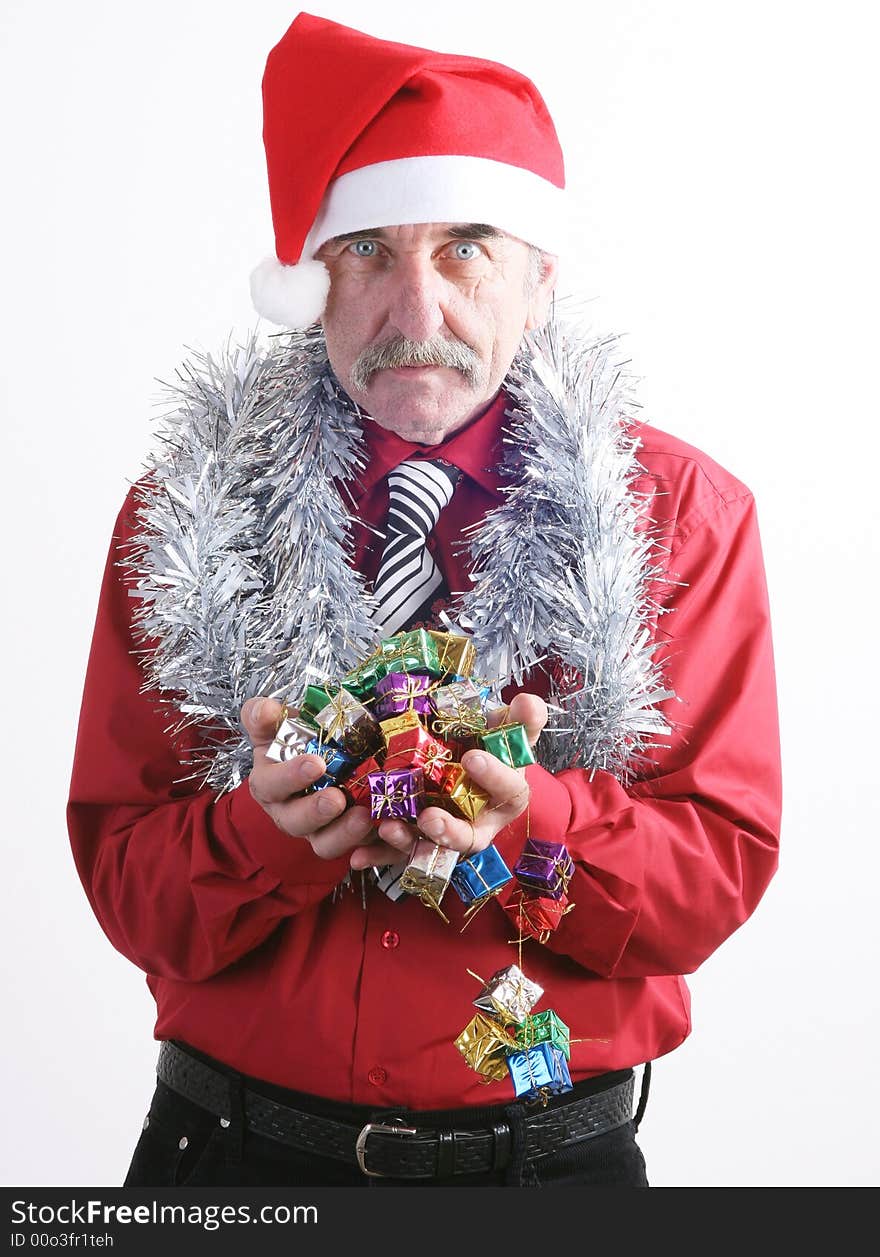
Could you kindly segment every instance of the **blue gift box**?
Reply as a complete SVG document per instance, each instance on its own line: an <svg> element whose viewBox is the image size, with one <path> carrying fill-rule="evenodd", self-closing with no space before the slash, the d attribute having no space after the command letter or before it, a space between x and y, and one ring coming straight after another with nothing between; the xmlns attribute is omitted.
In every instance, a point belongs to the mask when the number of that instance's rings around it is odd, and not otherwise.
<svg viewBox="0 0 880 1257"><path fill-rule="evenodd" d="M328 787L337 785L349 776L357 765L357 761L333 743L314 738L307 745L303 754L315 754L324 759L327 771L309 787L307 792L317 791Z"/></svg>
<svg viewBox="0 0 880 1257"><path fill-rule="evenodd" d="M491 843L486 849L466 859L460 860L453 871L451 881L463 902L468 904L487 897L498 892L513 876L497 849Z"/></svg>
<svg viewBox="0 0 880 1257"><path fill-rule="evenodd" d="M563 1052L548 1041L525 1050L507 1055L507 1064L517 1098L535 1098L545 1095L559 1095L573 1088L567 1063Z"/></svg>

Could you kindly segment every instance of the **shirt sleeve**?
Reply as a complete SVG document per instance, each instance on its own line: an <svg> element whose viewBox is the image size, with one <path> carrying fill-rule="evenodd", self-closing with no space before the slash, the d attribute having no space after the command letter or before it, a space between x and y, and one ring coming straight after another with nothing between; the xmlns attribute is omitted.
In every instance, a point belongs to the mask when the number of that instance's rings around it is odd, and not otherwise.
<svg viewBox="0 0 880 1257"><path fill-rule="evenodd" d="M82 701L67 813L69 835L79 877L102 928L115 948L148 973L168 978L196 981L212 976L263 943L284 920L326 896L348 872L348 859L320 860L307 840L282 833L252 797L247 781L224 795L179 784L186 771L166 729L173 717L155 693L141 693L142 676L131 626L132 599L119 565L132 531L132 495L118 517L103 579Z"/></svg>
<svg viewBox="0 0 880 1257"><path fill-rule="evenodd" d="M663 705L674 731L665 750L655 750L655 772L626 788L607 772L572 768L553 775L535 764L525 770L532 791L528 823L532 836L565 842L576 866L567 895L573 906L544 945L607 979L691 973L753 912L777 867L781 798L781 778L776 693L767 592L754 500L749 493L721 504L693 530L669 563L682 583L661 622L673 638L664 669L677 699ZM523 848L526 820L524 815L495 839L510 868ZM513 917L517 882L508 884L498 899Z"/></svg>

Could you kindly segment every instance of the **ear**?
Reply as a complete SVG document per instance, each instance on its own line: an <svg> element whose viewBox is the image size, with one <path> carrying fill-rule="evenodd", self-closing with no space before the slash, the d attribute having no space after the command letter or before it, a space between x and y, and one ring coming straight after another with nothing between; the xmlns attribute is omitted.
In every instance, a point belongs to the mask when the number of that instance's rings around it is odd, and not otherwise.
<svg viewBox="0 0 880 1257"><path fill-rule="evenodd" d="M542 326L546 320L552 299L558 275L558 259L554 254L542 253L542 270L538 281L530 294L526 324L526 330L532 330Z"/></svg>

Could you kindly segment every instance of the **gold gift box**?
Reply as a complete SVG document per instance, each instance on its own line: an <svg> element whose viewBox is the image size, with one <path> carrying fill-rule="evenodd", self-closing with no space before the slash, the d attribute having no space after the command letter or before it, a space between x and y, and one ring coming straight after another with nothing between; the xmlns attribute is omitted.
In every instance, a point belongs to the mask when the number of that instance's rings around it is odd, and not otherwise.
<svg viewBox="0 0 880 1257"><path fill-rule="evenodd" d="M417 712L412 709L395 716L390 717L379 722L379 726L387 746L391 738L396 734L419 728L425 728Z"/></svg>
<svg viewBox="0 0 880 1257"><path fill-rule="evenodd" d="M508 1078L509 1074L506 1059L508 1053L516 1051L516 1043L512 1036L499 1024L478 1013L456 1039L455 1044L461 1052L469 1066L487 1079L502 1081Z"/></svg>
<svg viewBox="0 0 880 1257"><path fill-rule="evenodd" d="M476 784L460 763L452 762L443 774L442 787L446 797L459 815L473 822L490 800L490 796Z"/></svg>
<svg viewBox="0 0 880 1257"><path fill-rule="evenodd" d="M463 676L470 676L476 663L476 653L471 639L465 636L432 630L428 630L429 635L437 644L439 665L444 673L453 673Z"/></svg>

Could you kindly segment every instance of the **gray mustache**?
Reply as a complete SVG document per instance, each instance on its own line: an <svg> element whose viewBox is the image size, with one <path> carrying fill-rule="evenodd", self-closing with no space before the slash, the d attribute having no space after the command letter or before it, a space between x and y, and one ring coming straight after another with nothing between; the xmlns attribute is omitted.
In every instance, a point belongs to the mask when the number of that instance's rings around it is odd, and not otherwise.
<svg viewBox="0 0 880 1257"><path fill-rule="evenodd" d="M350 371L351 384L358 390L364 390L375 372L385 369L410 366L436 366L453 368L464 374L472 386L479 380L480 362L477 353L462 341L435 337L425 341L411 341L403 337L397 337L392 340L376 345L369 346L359 354Z"/></svg>

